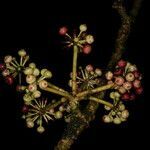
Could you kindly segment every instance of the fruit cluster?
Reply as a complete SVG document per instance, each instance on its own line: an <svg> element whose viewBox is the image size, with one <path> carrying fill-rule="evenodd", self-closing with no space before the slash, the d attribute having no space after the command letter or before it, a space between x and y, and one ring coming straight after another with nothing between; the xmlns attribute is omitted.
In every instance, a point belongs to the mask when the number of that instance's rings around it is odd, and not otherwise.
<svg viewBox="0 0 150 150"><path fill-rule="evenodd" d="M120 60L116 66L114 72L108 71L105 75L106 79L108 80L108 84L113 83L114 81L115 85L115 90L119 92L121 95L121 99L124 100L134 100L136 97L136 95L139 95L143 92L143 88L141 84L142 75L141 75L136 66L137 65L132 65L132 64L126 61L122 60Z"/></svg>
<svg viewBox="0 0 150 150"><path fill-rule="evenodd" d="M83 24L79 26L79 34L76 34L74 31L73 36L70 36L68 33L68 28L66 27L61 27L59 30L59 34L66 37L67 39L67 41L65 42L67 45L67 47L70 47L74 45L78 46L80 48L80 52L83 52L85 54L89 54L91 51L92 50L91 45L94 41L94 37L91 35L86 33L87 29L87 26L84 24Z"/></svg>
<svg viewBox="0 0 150 150"><path fill-rule="evenodd" d="M81 88L83 90L91 89L95 87L95 86L99 84L100 80L99 76L100 77L102 76L102 72L101 69L98 68L94 69L94 67L90 64L86 66L85 69L82 69L82 67L79 67L80 71L78 71L76 77L77 75L76 79L77 77L77 83L78 89L80 92ZM69 86L72 87L72 73L70 73L70 76L71 80L69 80Z"/></svg>

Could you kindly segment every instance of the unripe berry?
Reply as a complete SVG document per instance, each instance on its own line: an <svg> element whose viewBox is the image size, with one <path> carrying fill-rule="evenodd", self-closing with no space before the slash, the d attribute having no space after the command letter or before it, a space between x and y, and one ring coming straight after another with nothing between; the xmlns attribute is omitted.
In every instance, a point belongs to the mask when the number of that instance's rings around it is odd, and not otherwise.
<svg viewBox="0 0 150 150"><path fill-rule="evenodd" d="M130 90L132 88L132 84L129 82L125 82L123 85L123 86L126 90Z"/></svg>
<svg viewBox="0 0 150 150"><path fill-rule="evenodd" d="M118 108L119 108L120 111L124 111L125 109L125 105L124 104L120 104Z"/></svg>
<svg viewBox="0 0 150 150"><path fill-rule="evenodd" d="M2 73L3 76L5 77L9 75L10 74L9 70L5 69Z"/></svg>
<svg viewBox="0 0 150 150"><path fill-rule="evenodd" d="M5 56L4 61L6 63L10 63L12 60L13 59L12 56L8 55L9 56Z"/></svg>
<svg viewBox="0 0 150 150"><path fill-rule="evenodd" d="M108 111L112 109L108 106L104 105L105 110L109 110Z"/></svg>
<svg viewBox="0 0 150 150"><path fill-rule="evenodd" d="M126 93L126 89L122 86L120 87L119 87L118 91L122 94Z"/></svg>
<svg viewBox="0 0 150 150"><path fill-rule="evenodd" d="M45 80L43 80L39 82L39 87L42 89L44 89L48 87L48 82Z"/></svg>
<svg viewBox="0 0 150 150"><path fill-rule="evenodd" d="M39 69L36 68L33 70L33 74L34 76L38 76L40 73Z"/></svg>
<svg viewBox="0 0 150 150"><path fill-rule="evenodd" d="M55 114L55 118L58 119L62 118L63 115L61 111L57 111Z"/></svg>
<svg viewBox="0 0 150 150"><path fill-rule="evenodd" d="M34 83L36 80L35 76L33 75L27 75L26 80L27 83L30 84Z"/></svg>
<svg viewBox="0 0 150 150"><path fill-rule="evenodd" d="M110 123L111 121L111 120L110 116L106 115L103 116L103 121L106 123Z"/></svg>
<svg viewBox="0 0 150 150"><path fill-rule="evenodd" d="M134 65L132 65L128 67L128 72L133 72L137 70L137 67Z"/></svg>
<svg viewBox="0 0 150 150"><path fill-rule="evenodd" d="M127 118L129 117L129 111L127 110L123 110L121 114L122 118L126 119Z"/></svg>
<svg viewBox="0 0 150 150"><path fill-rule="evenodd" d="M117 118L114 118L113 123L116 124L120 124L121 122L120 118L119 117L115 117Z"/></svg>
<svg viewBox="0 0 150 150"><path fill-rule="evenodd" d="M134 81L135 78L133 73L128 73L125 78L126 78L126 80L130 82Z"/></svg>
<svg viewBox="0 0 150 150"><path fill-rule="evenodd" d="M81 24L79 27L80 31L83 32L87 30L87 28L86 24Z"/></svg>
<svg viewBox="0 0 150 150"><path fill-rule="evenodd" d="M26 55L26 51L23 49L22 49L18 51L18 55L22 57L24 57Z"/></svg>
<svg viewBox="0 0 150 150"><path fill-rule="evenodd" d="M91 65L87 65L86 68L87 71L89 72L93 71L93 66Z"/></svg>
<svg viewBox="0 0 150 150"><path fill-rule="evenodd" d="M30 63L29 66L30 68L35 69L36 68L36 64L34 63Z"/></svg>
<svg viewBox="0 0 150 150"><path fill-rule="evenodd" d="M112 80L113 77L113 73L110 71L108 71L105 75L106 79L108 80Z"/></svg>
<svg viewBox="0 0 150 150"><path fill-rule="evenodd" d="M39 98L41 96L41 92L37 90L33 92L33 97L35 98Z"/></svg>
<svg viewBox="0 0 150 150"><path fill-rule="evenodd" d="M97 68L96 67L95 72L99 77L100 75L101 77L102 73L101 69Z"/></svg>
<svg viewBox="0 0 150 150"><path fill-rule="evenodd" d="M43 126L39 126L37 129L37 132L42 133L46 130L45 129Z"/></svg>
<svg viewBox="0 0 150 150"><path fill-rule="evenodd" d="M25 75L29 75L33 74L33 69L29 67L27 67L26 69L25 67L24 73Z"/></svg>
<svg viewBox="0 0 150 150"><path fill-rule="evenodd" d="M27 127L29 128L33 128L34 126L34 122L32 120L28 120L27 123Z"/></svg>
<svg viewBox="0 0 150 150"><path fill-rule="evenodd" d="M94 41L94 37L91 35L87 35L86 37L86 41L88 44L92 44Z"/></svg>

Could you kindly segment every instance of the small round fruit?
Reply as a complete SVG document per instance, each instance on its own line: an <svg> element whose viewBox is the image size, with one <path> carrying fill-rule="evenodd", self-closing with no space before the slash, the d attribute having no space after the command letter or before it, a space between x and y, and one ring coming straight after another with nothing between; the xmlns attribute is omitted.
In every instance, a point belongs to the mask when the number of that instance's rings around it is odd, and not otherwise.
<svg viewBox="0 0 150 150"><path fill-rule="evenodd" d="M108 71L105 75L106 79L108 80L112 80L113 77L113 73L110 71Z"/></svg>
<svg viewBox="0 0 150 150"><path fill-rule="evenodd" d="M54 109L52 107L49 111L50 114L53 114L54 113Z"/></svg>
<svg viewBox="0 0 150 150"><path fill-rule="evenodd" d="M113 119L113 123L116 124L120 124L121 123L121 119L118 117L117 117Z"/></svg>
<svg viewBox="0 0 150 150"><path fill-rule="evenodd" d="M12 85L14 82L14 78L11 76L6 76L5 81L8 85Z"/></svg>
<svg viewBox="0 0 150 150"><path fill-rule="evenodd" d="M117 66L121 67L125 67L127 63L126 61L122 60L120 60L117 65Z"/></svg>
<svg viewBox="0 0 150 150"><path fill-rule="evenodd" d="M22 57L26 56L26 51L23 49L22 49L18 51L18 55Z"/></svg>
<svg viewBox="0 0 150 150"><path fill-rule="evenodd" d="M52 75L51 71L47 70L43 73L43 76L46 78L51 78L52 76Z"/></svg>
<svg viewBox="0 0 150 150"><path fill-rule="evenodd" d="M29 75L33 74L33 69L29 67L27 67L26 69L25 67L24 73L25 75Z"/></svg>
<svg viewBox="0 0 150 150"><path fill-rule="evenodd" d="M126 119L127 118L129 117L129 111L127 110L123 110L121 114L122 118Z"/></svg>
<svg viewBox="0 0 150 150"><path fill-rule="evenodd" d="M124 111L125 109L125 105L124 104L120 104L118 108L119 108L120 111Z"/></svg>
<svg viewBox="0 0 150 150"><path fill-rule="evenodd" d="M123 86L126 90L130 90L132 88L132 84L129 82L125 82L123 85Z"/></svg>
<svg viewBox="0 0 150 150"><path fill-rule="evenodd" d="M121 75L123 74L123 69L119 68L120 69L115 70L114 75L118 75L116 76Z"/></svg>
<svg viewBox="0 0 150 150"><path fill-rule="evenodd" d="M116 98L120 98L120 94L118 92L114 92L115 99Z"/></svg>
<svg viewBox="0 0 150 150"><path fill-rule="evenodd" d="M31 92L33 92L37 90L37 85L35 84L31 84L28 86L28 90Z"/></svg>
<svg viewBox="0 0 150 150"><path fill-rule="evenodd" d="M37 90L33 92L33 97L35 98L39 98L41 96L41 92Z"/></svg>
<svg viewBox="0 0 150 150"><path fill-rule="evenodd" d="M55 118L58 119L62 118L63 115L61 111L57 111L55 114Z"/></svg>
<svg viewBox="0 0 150 150"><path fill-rule="evenodd" d="M111 116L105 115L103 117L103 121L106 123L110 123L112 121L110 117Z"/></svg>
<svg viewBox="0 0 150 150"><path fill-rule="evenodd" d="M30 63L29 66L30 68L35 69L36 68L36 64L34 63Z"/></svg>
<svg viewBox="0 0 150 150"><path fill-rule="evenodd" d="M136 79L133 83L134 88L139 88L141 85L141 81Z"/></svg>
<svg viewBox="0 0 150 150"><path fill-rule="evenodd" d="M23 114L24 113L27 113L29 111L29 107L26 105L24 105L22 109Z"/></svg>
<svg viewBox="0 0 150 150"><path fill-rule="evenodd" d="M101 76L102 74L102 73L101 69L97 68L95 70L96 75Z"/></svg>
<svg viewBox="0 0 150 150"><path fill-rule="evenodd" d="M121 99L124 100L129 100L130 99L130 95L127 93L126 93L122 95Z"/></svg>
<svg viewBox="0 0 150 150"><path fill-rule="evenodd" d="M63 112L64 111L64 107L62 106L60 106L59 109L59 111Z"/></svg>
<svg viewBox="0 0 150 150"><path fill-rule="evenodd" d="M5 77L9 75L10 73L8 69L5 69L2 73L3 76Z"/></svg>
<svg viewBox="0 0 150 150"><path fill-rule="evenodd" d="M108 106L104 105L105 110L109 110L108 111L112 109Z"/></svg>
<svg viewBox="0 0 150 150"><path fill-rule="evenodd" d="M72 86L72 80L69 80L68 84L71 88Z"/></svg>
<svg viewBox="0 0 150 150"><path fill-rule="evenodd" d="M120 88L119 86L119 90L118 88L119 93L123 94L126 93L126 89L122 86Z"/></svg>
<svg viewBox="0 0 150 150"><path fill-rule="evenodd" d="M93 66L89 64L89 65L86 66L86 70L89 72L93 71Z"/></svg>
<svg viewBox="0 0 150 150"><path fill-rule="evenodd" d="M27 123L27 127L29 128L33 128L34 126L34 122L32 120L28 120Z"/></svg>
<svg viewBox="0 0 150 150"><path fill-rule="evenodd" d="M85 32L87 29L87 25L85 24L81 24L79 27L79 28L81 32Z"/></svg>
<svg viewBox="0 0 150 150"><path fill-rule="evenodd" d="M115 99L115 92L111 92L110 94L110 98L113 99Z"/></svg>
<svg viewBox="0 0 150 150"><path fill-rule="evenodd" d="M39 87L42 89L44 89L48 87L48 82L45 80L43 80L39 82Z"/></svg>
<svg viewBox="0 0 150 150"><path fill-rule="evenodd" d="M90 45L85 45L82 50L84 54L89 54L90 53L92 49Z"/></svg>
<svg viewBox="0 0 150 150"><path fill-rule="evenodd" d="M66 35L66 34L68 30L66 27L61 27L59 30L59 34L62 35Z"/></svg>
<svg viewBox="0 0 150 150"><path fill-rule="evenodd" d="M133 73L136 79L137 77L137 80L140 76L139 70L138 72L137 70L133 72Z"/></svg>
<svg viewBox="0 0 150 150"><path fill-rule="evenodd" d="M117 85L121 86L124 82L125 81L123 77L119 76L120 77L116 77L115 81L116 85Z"/></svg>
<svg viewBox="0 0 150 150"><path fill-rule="evenodd" d="M33 70L33 74L34 76L38 76L40 73L39 69L36 68Z"/></svg>
<svg viewBox="0 0 150 150"><path fill-rule="evenodd" d="M128 67L128 72L133 72L137 70L137 67L134 65L132 65Z"/></svg>
<svg viewBox="0 0 150 150"><path fill-rule="evenodd" d="M138 88L136 89L136 93L139 95L142 94L143 90L143 87Z"/></svg>
<svg viewBox="0 0 150 150"><path fill-rule="evenodd" d="M91 35L87 35L85 40L87 40L85 41L89 44L92 44L94 41L94 37Z"/></svg>
<svg viewBox="0 0 150 150"><path fill-rule="evenodd" d="M35 76L33 75L27 75L26 78L26 82L29 84L31 84L35 82L36 80Z"/></svg>
<svg viewBox="0 0 150 150"><path fill-rule="evenodd" d="M13 60L12 56L8 55L9 56L5 56L4 61L5 63L9 63Z"/></svg>
<svg viewBox="0 0 150 150"><path fill-rule="evenodd" d="M5 65L4 64L0 64L0 69L1 71L5 69Z"/></svg>
<svg viewBox="0 0 150 150"><path fill-rule="evenodd" d="M30 102L32 99L32 97L28 94L26 94L23 96L23 100L26 102Z"/></svg>
<svg viewBox="0 0 150 150"><path fill-rule="evenodd" d="M128 73L125 78L126 78L126 80L130 82L134 81L135 77L133 73Z"/></svg>
<svg viewBox="0 0 150 150"><path fill-rule="evenodd" d="M135 100L136 96L135 94L131 94L130 96L130 100Z"/></svg>
<svg viewBox="0 0 150 150"><path fill-rule="evenodd" d="M46 129L42 126L39 126L37 129L38 134L39 133L43 133L45 130Z"/></svg>

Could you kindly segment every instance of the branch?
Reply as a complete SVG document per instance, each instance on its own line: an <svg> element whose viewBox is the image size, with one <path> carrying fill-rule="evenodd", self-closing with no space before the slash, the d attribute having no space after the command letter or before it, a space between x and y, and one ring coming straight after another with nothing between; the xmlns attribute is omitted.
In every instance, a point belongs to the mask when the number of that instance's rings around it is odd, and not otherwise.
<svg viewBox="0 0 150 150"><path fill-rule="evenodd" d="M72 115L71 120L64 132L64 133L62 137L58 143L55 149L56 150L67 150L71 148L71 146L78 137L82 132L83 130L87 128L89 123L94 119L95 115L95 113L99 105L97 102L89 102L88 106L86 108L82 113L78 110L75 111ZM125 44L130 33L132 23L131 18L135 20L136 15L137 16L139 9L141 5L142 0L135 0L135 2L131 11L131 16L129 16L127 15L125 7L124 8L122 0L115 0L113 7L114 8L117 10L121 18L122 23L121 24L116 41L115 47L115 51L111 58L110 62L108 64L108 69L112 69L115 65L117 61L121 58L123 53L123 49L125 46ZM103 99L103 98L105 94L104 92L101 92L99 98ZM106 84L104 79L102 85Z"/></svg>

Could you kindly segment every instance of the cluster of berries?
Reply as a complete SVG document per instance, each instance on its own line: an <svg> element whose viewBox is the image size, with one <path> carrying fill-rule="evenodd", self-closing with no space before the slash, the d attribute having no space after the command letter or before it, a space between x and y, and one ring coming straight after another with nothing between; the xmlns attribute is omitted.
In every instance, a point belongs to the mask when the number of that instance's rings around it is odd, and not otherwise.
<svg viewBox="0 0 150 150"><path fill-rule="evenodd" d="M2 71L2 74L5 79L5 80L8 85L12 85L14 82L14 78L19 74L21 77L21 73L24 68L24 67L26 63L29 59L29 57L30 56L26 55L26 51L23 49L19 51L18 54L20 57L20 62L17 61L15 57L13 57L10 55L5 56L4 61L4 63L1 63L0 66L0 71Z"/></svg>
<svg viewBox="0 0 150 150"><path fill-rule="evenodd" d="M78 72L77 73L77 84L79 92L81 88L83 90L90 89L91 89L95 87L95 85L98 85L100 81L99 77L103 76L102 75L102 73L101 69L98 68L94 69L94 67L90 64L86 66L85 69L82 69L82 67L79 67L80 71ZM69 80L69 86L72 87L72 73L70 73L70 76L71 80Z"/></svg>
<svg viewBox="0 0 150 150"><path fill-rule="evenodd" d="M129 113L127 109L125 109L125 105L120 101L118 104L111 109L111 108L107 106L103 107L106 109L104 110L110 111L108 115L104 115L103 117L103 121L106 123L110 123L113 122L115 124L120 124L122 122L126 121L129 116Z"/></svg>
<svg viewBox="0 0 150 150"><path fill-rule="evenodd" d="M68 33L68 28L66 27L61 27L59 30L59 34L66 37L67 39L67 41L65 42L67 45L67 47L70 47L75 45L79 47L80 48L80 52L83 52L85 54L89 54L91 51L92 50L91 45L94 41L94 37L91 35L86 33L87 29L87 28L86 24L81 24L79 27L79 34L73 33L73 36L70 36Z"/></svg>
<svg viewBox="0 0 150 150"><path fill-rule="evenodd" d="M141 84L142 75L139 72L136 66L137 65L132 65L132 64L123 60L120 60L117 65L114 72L108 71L105 75L106 79L108 80L108 84L113 83L114 81L115 85L115 89L121 94L121 99L124 100L134 100L136 97L136 95L140 95L143 91L143 88Z"/></svg>

